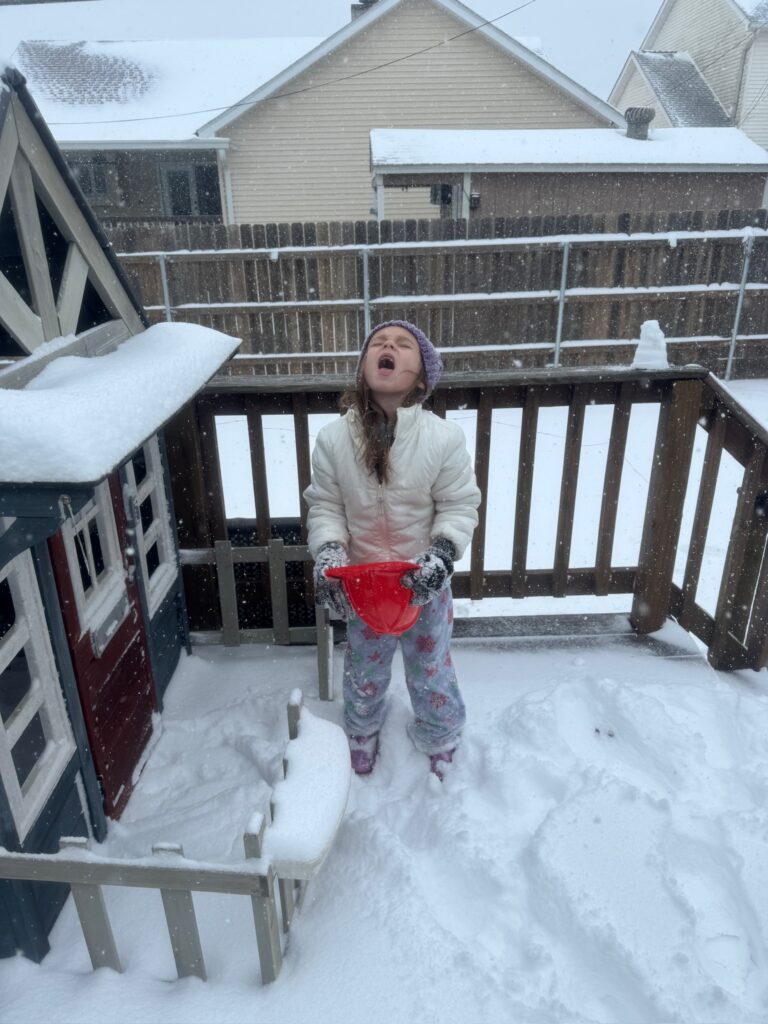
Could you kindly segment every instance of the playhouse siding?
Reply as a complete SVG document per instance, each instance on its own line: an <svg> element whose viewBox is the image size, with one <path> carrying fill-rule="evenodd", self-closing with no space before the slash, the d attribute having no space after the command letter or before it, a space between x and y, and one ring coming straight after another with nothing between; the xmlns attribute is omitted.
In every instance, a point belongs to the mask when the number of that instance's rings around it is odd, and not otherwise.
<svg viewBox="0 0 768 1024"><path fill-rule="evenodd" d="M372 198L368 131L375 127L523 128L527 127L604 128L607 123L474 31L452 42L408 60L355 78L281 99L267 99L219 132L231 140L230 161L236 222L350 219L369 218ZM407 0L285 86L284 92L295 92L364 71L465 31L467 26L423 0Z"/></svg>
<svg viewBox="0 0 768 1024"><path fill-rule="evenodd" d="M763 30L757 34L748 55L739 115L742 120L741 126L746 133L760 145L768 147L768 96L766 96L766 83L768 83L768 31Z"/></svg>
<svg viewBox="0 0 768 1024"><path fill-rule="evenodd" d="M652 128L668 128L672 125L654 91L637 67L631 62L626 85L622 91L612 97L612 101L620 112L624 113L628 107L654 107L656 115L652 123Z"/></svg>
<svg viewBox="0 0 768 1024"><path fill-rule="evenodd" d="M749 39L749 31L744 17L740 16L730 0L677 0L669 9L666 16L651 37L646 40L643 49L655 50L688 51L729 116L733 117L738 99L745 50Z"/></svg>

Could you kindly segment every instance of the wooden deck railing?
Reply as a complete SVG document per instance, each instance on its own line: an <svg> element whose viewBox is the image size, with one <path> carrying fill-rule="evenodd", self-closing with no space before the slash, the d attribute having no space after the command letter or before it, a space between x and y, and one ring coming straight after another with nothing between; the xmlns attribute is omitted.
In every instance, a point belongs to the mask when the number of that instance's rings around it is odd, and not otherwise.
<svg viewBox="0 0 768 1024"><path fill-rule="evenodd" d="M759 667L768 661L768 562L765 551L768 528L768 433L739 406L717 380L699 367L664 370L590 369L447 375L433 399L437 415L464 408L476 414L475 470L484 497L468 570L455 573L452 591L461 599L632 594L631 625L640 634L658 630L670 613L707 645L712 664L720 668ZM310 414L336 412L339 391L349 382L346 378L298 378L220 377L168 427L168 444L193 641L236 643L267 639L275 643L308 642L315 637L310 559L304 542L306 509L301 508L298 543L282 544L270 515L263 417L287 413L294 421L297 498L310 481ZM655 403L660 412L636 565L615 564L613 555L630 417L633 407ZM508 513L513 555L508 569L487 568L485 555L493 412L503 409L523 410L515 500ZM533 483L540 409L567 408L565 448L559 491L554 560L549 568L531 568L528 542L532 520L546 510L536 507ZM601 494L595 560L592 566L575 565L572 555L574 516L586 410L594 405L611 408L610 438ZM247 419L256 513L251 545L232 544L231 523L227 523L216 440L215 417L239 414ZM710 613L695 600L723 451L728 452L744 470L732 523L722 525L731 536L715 611ZM680 536L697 429L707 431L708 443L689 536ZM685 544L689 553L681 586L673 580L678 545ZM256 629L243 624L255 602L272 618Z"/></svg>

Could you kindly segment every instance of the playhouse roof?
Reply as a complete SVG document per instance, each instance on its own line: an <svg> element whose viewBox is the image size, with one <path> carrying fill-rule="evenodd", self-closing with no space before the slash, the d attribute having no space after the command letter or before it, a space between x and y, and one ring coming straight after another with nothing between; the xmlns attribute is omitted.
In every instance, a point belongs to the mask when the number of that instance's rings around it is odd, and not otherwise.
<svg viewBox="0 0 768 1024"><path fill-rule="evenodd" d="M207 382L238 347L240 341L196 324L158 324L125 341L114 351L98 357L61 356L51 361L23 389L4 389L0 372L0 433L3 456L0 466L0 484L95 483L109 474L188 402ZM46 348L63 344L58 338L37 350L33 358L40 358Z"/></svg>
<svg viewBox="0 0 768 1024"><path fill-rule="evenodd" d="M89 142L180 144L200 145L194 134L200 126L267 81L318 44L318 38L257 38L253 39L186 39L135 41L27 41L20 43L13 56L14 65L25 75L39 107L58 143ZM216 145L215 140L207 140L206 146Z"/></svg>
<svg viewBox="0 0 768 1024"><path fill-rule="evenodd" d="M663 170L758 172L768 170L768 153L737 128L673 128L651 130L648 140L634 140L618 129L427 130L423 129L375 129L370 132L372 169L378 173L405 173L456 172L481 169L497 172L521 172L557 168L575 171L600 170L647 170L654 167Z"/></svg>

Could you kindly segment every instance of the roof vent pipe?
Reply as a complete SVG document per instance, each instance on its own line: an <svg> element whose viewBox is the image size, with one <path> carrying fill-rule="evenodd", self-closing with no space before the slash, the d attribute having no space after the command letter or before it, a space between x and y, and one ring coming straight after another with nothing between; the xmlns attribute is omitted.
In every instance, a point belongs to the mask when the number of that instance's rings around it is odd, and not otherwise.
<svg viewBox="0 0 768 1024"><path fill-rule="evenodd" d="M628 107L625 112L625 118L627 125L627 137L640 140L647 140L650 123L655 117L655 109L651 107Z"/></svg>
<svg viewBox="0 0 768 1024"><path fill-rule="evenodd" d="M376 0L361 0L361 2L351 4L351 19L353 20L363 14L378 1Z"/></svg>

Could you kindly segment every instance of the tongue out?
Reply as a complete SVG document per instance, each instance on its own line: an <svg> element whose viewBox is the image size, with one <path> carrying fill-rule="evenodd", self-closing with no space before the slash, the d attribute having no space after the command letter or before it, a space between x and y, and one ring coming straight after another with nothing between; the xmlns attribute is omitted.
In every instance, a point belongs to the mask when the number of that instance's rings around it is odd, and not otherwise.
<svg viewBox="0 0 768 1024"><path fill-rule="evenodd" d="M387 356L385 356L380 359L378 366L378 371L381 376L388 377L392 375L395 370L394 359Z"/></svg>

